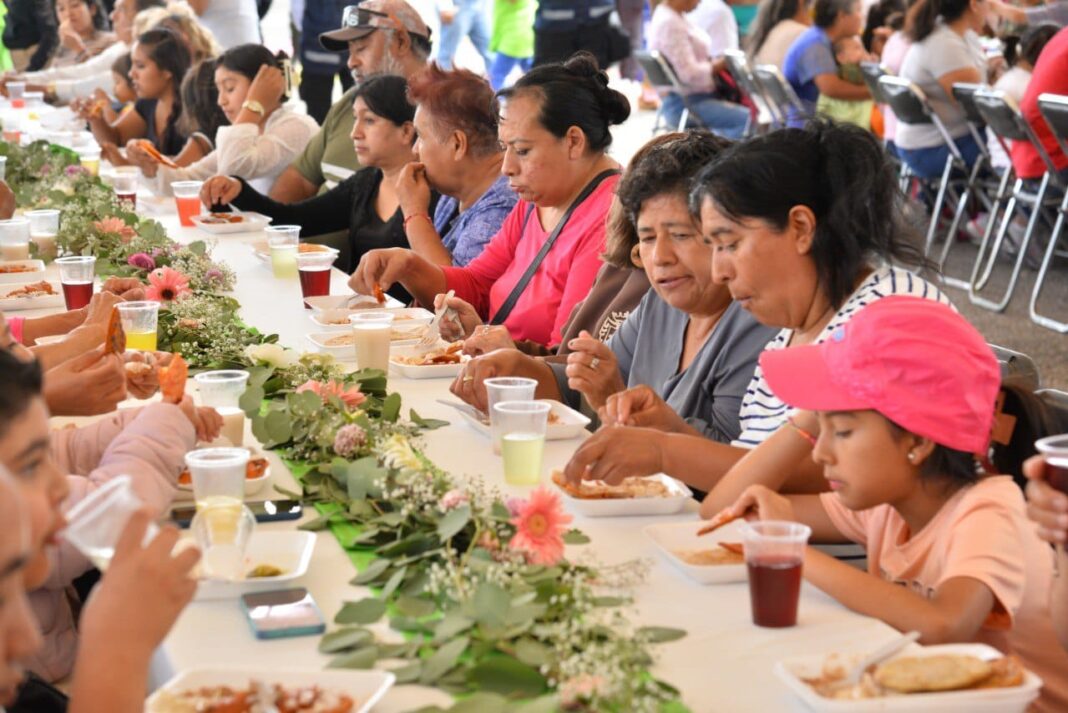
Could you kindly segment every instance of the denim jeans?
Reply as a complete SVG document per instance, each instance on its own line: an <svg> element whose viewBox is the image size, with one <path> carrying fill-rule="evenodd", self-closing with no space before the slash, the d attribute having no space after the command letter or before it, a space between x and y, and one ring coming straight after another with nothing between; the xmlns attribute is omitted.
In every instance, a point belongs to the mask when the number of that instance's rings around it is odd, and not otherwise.
<svg viewBox="0 0 1068 713"><path fill-rule="evenodd" d="M519 66L524 73L530 70L532 63L532 57L519 58L508 55L501 52L497 52L492 63L489 67L489 80L494 91L498 91L504 87L505 82L515 66Z"/></svg>
<svg viewBox="0 0 1068 713"><path fill-rule="evenodd" d="M741 139L750 121L750 112L745 106L717 99L712 93L695 93L688 96L688 103L691 109L691 115L695 115L705 127L719 135L731 139ZM665 97L662 103L663 114L672 128L676 127L682 112L686 105L677 93L672 92Z"/></svg>
<svg viewBox="0 0 1068 713"><path fill-rule="evenodd" d="M948 147L944 145L919 149L906 149L897 144L896 151L901 160L918 176L927 179L932 179L940 177L944 170L949 151ZM953 140L969 168L973 165L981 153L980 148L973 137L969 134Z"/></svg>
<svg viewBox="0 0 1068 713"><path fill-rule="evenodd" d="M464 37L469 36L478 53L483 57L487 71L490 67L494 56L489 51L491 33L488 13L484 0L455 0L457 13L450 24L442 24L440 42L438 46L437 62L444 69L451 69L457 48Z"/></svg>

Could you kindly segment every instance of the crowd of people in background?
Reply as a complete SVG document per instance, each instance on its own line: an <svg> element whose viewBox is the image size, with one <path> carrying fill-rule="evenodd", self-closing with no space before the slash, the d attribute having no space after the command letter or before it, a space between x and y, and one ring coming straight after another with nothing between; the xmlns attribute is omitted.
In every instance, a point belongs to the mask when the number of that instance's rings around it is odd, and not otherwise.
<svg viewBox="0 0 1068 713"><path fill-rule="evenodd" d="M1067 429L1026 390L1002 378L991 350L940 290L908 221L892 155L923 177L940 173L949 149L932 126L904 123L874 104L858 65L875 60L921 88L968 163L981 152L951 91L955 82L993 83L1015 98L1062 174L1068 159L1037 114L1037 96L1068 91L1068 3L1020 9L995 0L763 0L757 5L716 0L571 0L440 0L432 5L438 32L406 0L294 1L295 58L264 49L259 19L270 3L253 0L60 0L50 3L9 1L3 40L17 66L0 84L21 80L77 112L112 164L134 166L159 194L177 179L203 180L202 202L213 210L253 210L302 229L301 239L332 246L353 290L452 309L442 330L472 356L450 388L463 400L485 409L485 379L513 374L537 379L537 394L583 408L603 426L576 450L564 477L608 481L667 472L699 490L704 518L723 512L807 522L820 542L856 542L868 548L869 574L820 554L806 560L805 577L845 605L931 643L982 640L1014 653L1045 680L1038 710L1068 711L1068 577L1053 574L1068 567L1068 497L1047 485L1033 438ZM0 702L8 711L47 710L48 683L72 675L70 710L140 711L149 657L192 594L193 553L169 554L176 536L170 528L143 544L144 529L171 503L184 451L220 430L219 415L188 400L115 411L120 400L153 396L164 355L136 375L101 347L112 306L144 294L138 280L111 279L87 308L36 320L0 316ZM70 592L91 564L56 544L66 506L119 472L130 473L147 508L126 530L111 567L86 603ZM612 157L613 132L633 111L604 68L617 65L624 80L644 80L636 51L656 50L674 68L682 87L638 90L642 102L677 118L689 107L693 125L653 138L624 166ZM724 53L742 48L753 63L776 66L801 101L789 127L757 134L757 110L732 81ZM1026 179L1046 171L1034 147L1020 141L998 160ZM1023 26L1000 54L979 40L999 20ZM106 415L91 427L50 432L49 414ZM467 40L482 66L457 69L457 50ZM0 213L15 209L10 191L0 183Z"/></svg>

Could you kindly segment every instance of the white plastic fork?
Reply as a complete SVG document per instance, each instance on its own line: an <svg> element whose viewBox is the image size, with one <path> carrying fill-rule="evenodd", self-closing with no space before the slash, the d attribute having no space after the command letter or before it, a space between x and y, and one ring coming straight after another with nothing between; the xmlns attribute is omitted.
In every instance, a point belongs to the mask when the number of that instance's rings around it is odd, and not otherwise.
<svg viewBox="0 0 1068 713"><path fill-rule="evenodd" d="M413 347L413 351L419 354L423 354L434 348L437 344L440 338L440 321L448 310L448 302L454 295L454 291L450 289L445 295L441 302L440 306L436 309L433 319L420 339Z"/></svg>
<svg viewBox="0 0 1068 713"><path fill-rule="evenodd" d="M890 641L866 655L850 670L847 676L836 683L836 687L849 687L858 684L865 671L871 667L889 658L910 644L918 640L921 634L917 631L911 631Z"/></svg>

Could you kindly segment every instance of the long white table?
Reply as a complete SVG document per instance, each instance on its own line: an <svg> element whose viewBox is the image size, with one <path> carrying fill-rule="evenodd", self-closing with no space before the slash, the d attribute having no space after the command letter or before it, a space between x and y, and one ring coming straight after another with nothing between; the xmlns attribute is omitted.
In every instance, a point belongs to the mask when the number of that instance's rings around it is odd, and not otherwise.
<svg viewBox="0 0 1068 713"><path fill-rule="evenodd" d="M663 518L585 518L576 514L573 524L591 537L591 544L569 548L569 556L589 557L606 566L644 558L652 563L647 581L636 588L632 617L642 624L678 627L689 632L683 640L656 647L657 660L652 672L680 689L683 702L695 711L801 711L807 709L772 675L774 661L791 656L865 649L892 637L896 632L879 621L854 614L808 584L803 586L798 627L787 629L761 629L751 624L747 584L702 586L690 581L663 560L640 531L645 524L697 517L695 507L687 513ZM250 665L264 670L321 668L329 658L317 652L318 636L260 642L252 636L237 600L194 601L184 612L158 654L152 678L157 685L179 670L214 665ZM282 345L302 351L314 348L305 338L315 328L302 305L298 280L275 280L268 266L254 256L250 244L264 235L251 233L218 238L213 257L229 264L237 274L236 298L242 303L242 319L265 332L279 334ZM388 386L403 397L403 414L413 407L423 416L450 420L452 425L427 433L421 442L428 457L456 476L481 478L505 492L525 492L504 484L499 457L493 455L488 440L462 423L455 412L435 400L448 397L449 380L410 380L391 375ZM369 596L369 590L348 584L355 572L347 556L329 532L320 532L308 574L296 584L308 588L330 621L343 602ZM438 691L414 686L396 687L376 710L397 712L428 704L447 704L450 698ZM173 239L184 243L212 237L195 229L180 228L173 208L153 216L165 225ZM544 472L564 466L579 440L547 442ZM345 274L334 270L331 294L348 293ZM272 454L276 483L293 480ZM272 523L260 527L293 528L295 523ZM392 634L383 623L379 629L386 637Z"/></svg>

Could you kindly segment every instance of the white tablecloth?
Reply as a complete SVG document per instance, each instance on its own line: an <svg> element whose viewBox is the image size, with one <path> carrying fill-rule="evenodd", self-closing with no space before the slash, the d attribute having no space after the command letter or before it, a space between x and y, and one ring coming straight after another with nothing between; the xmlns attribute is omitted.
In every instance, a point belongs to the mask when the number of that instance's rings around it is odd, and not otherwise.
<svg viewBox="0 0 1068 713"><path fill-rule="evenodd" d="M803 588L799 624L791 629L761 629L751 624L747 584L702 586L691 582L662 559L640 531L645 524L698 517L694 507L689 513L665 518L591 519L576 515L574 525L592 537L592 544L568 549L571 556L591 557L605 565L645 558L652 564L647 582L637 588L633 617L642 624L680 627L689 633L684 639L658 647L653 673L681 689L683 702L696 712L806 710L772 674L773 662L790 656L869 649L896 634L882 622L854 614L806 583ZM152 682L157 685L179 670L214 665L252 665L266 669L322 668L328 658L316 651L318 636L265 641L253 638L237 600L196 601L185 610L157 656ZM262 233L220 237L212 255L235 269L238 279L235 297L241 302L244 321L266 332L280 334L280 344L300 350L312 349L305 336L314 329L302 304L298 280L275 280L268 266L255 257L250 246ZM426 434L422 442L430 459L454 475L480 477L505 491L499 457L492 454L488 440L464 425L454 411L435 401L448 397L449 380L409 380L391 375L388 387L403 396L403 414L413 407L423 416L450 420L452 425ZM297 584L310 590L329 621L345 600L359 600L370 592L349 584L355 569L330 532L320 532L309 573ZM446 704L449 697L428 688L397 686L376 710L401 711L431 703ZM548 442L545 455L545 473L564 465L578 440ZM172 208L156 216L178 242L212 238L197 230L180 228ZM347 293L346 276L334 270L331 293ZM281 484L292 478L276 466L274 477ZM291 528L294 523L272 523L260 527Z"/></svg>

